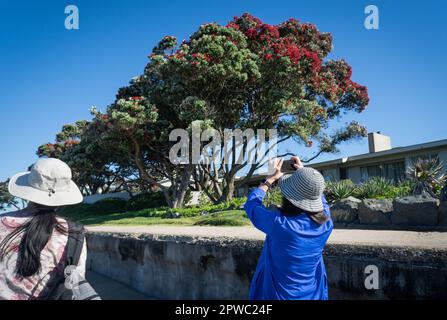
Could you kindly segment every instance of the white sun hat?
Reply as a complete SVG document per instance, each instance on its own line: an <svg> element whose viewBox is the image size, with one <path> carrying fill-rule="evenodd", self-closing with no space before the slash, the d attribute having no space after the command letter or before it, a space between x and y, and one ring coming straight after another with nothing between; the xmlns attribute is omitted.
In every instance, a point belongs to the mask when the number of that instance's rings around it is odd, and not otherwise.
<svg viewBox="0 0 447 320"><path fill-rule="evenodd" d="M83 201L83 197L78 187L72 180L72 175L70 167L61 160L52 158L41 158L34 164L29 172L18 173L11 178L8 186L8 190L11 195L36 203L48 206L59 206L75 204L79 203Z"/></svg>

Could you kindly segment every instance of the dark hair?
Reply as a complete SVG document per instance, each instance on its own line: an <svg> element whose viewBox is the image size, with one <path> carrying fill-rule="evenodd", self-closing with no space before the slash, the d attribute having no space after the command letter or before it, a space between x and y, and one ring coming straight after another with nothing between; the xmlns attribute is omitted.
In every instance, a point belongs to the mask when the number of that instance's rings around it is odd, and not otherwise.
<svg viewBox="0 0 447 320"><path fill-rule="evenodd" d="M281 208L280 208L283 215L288 216L294 216L300 214L306 214L316 223L320 225L324 223L328 220L328 218L324 213L323 211L314 213L312 212L307 212L291 203L288 199L283 196L282 199L282 204Z"/></svg>
<svg viewBox="0 0 447 320"><path fill-rule="evenodd" d="M18 258L16 268L16 272L19 276L28 277L33 275L40 271L41 265L40 256L41 252L49 241L54 230L64 234L68 234L68 230L57 220L55 208L34 204L33 208L37 209L30 219L20 226L16 228L1 241L0 246L0 262L4 259L8 253L14 249L13 241L22 234L18 252Z"/></svg>

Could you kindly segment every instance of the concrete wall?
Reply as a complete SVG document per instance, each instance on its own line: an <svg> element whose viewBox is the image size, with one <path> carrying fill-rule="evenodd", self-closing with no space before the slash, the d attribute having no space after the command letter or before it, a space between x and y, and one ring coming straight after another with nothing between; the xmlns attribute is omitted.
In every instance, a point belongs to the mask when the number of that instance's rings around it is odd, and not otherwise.
<svg viewBox="0 0 447 320"><path fill-rule="evenodd" d="M256 266L262 245L262 241L225 238L213 239L183 236L131 235L94 232L87 235L88 253L88 268L94 271L124 283L141 292L158 299L247 299L249 284ZM425 299L430 298L447 299L447 251L431 249L409 249L398 247L328 244L325 253L325 258L329 281L331 299L402 299L409 298ZM376 265L379 270L379 290L366 290L364 284L366 276L364 272L366 265Z"/></svg>

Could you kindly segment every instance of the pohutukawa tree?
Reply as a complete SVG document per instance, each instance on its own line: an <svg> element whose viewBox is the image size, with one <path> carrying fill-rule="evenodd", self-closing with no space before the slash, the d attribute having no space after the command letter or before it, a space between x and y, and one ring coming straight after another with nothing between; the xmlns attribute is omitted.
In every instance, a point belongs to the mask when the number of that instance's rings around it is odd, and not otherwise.
<svg viewBox="0 0 447 320"><path fill-rule="evenodd" d="M8 210L9 209L14 208L18 210L19 210L25 207L26 201L22 199L17 198L11 195L8 190L9 179L5 180L7 181L0 181L0 211Z"/></svg>
<svg viewBox="0 0 447 320"><path fill-rule="evenodd" d="M244 182L267 160L264 154L254 165L245 161L237 164L235 155L237 146L233 146L233 155L225 154L222 140L222 163L195 165L191 163L176 165L169 162L169 150L173 143L169 139L169 133L176 128L191 129L192 123L199 122L202 128L213 127L223 136L224 129L276 129L278 134L278 144L290 138L302 145L315 148L315 157L324 152L335 152L338 144L351 139L365 136L367 130L356 122L347 123L345 127L331 132L331 120L338 118L350 111L363 112L369 101L367 89L351 80L352 70L346 61L326 59L332 48L332 36L328 33L320 33L314 25L291 19L277 25L267 24L248 14L236 17L225 26L213 23L203 25L186 40L178 45L175 37L166 36L155 46L143 74L131 81L130 85L120 89L115 102L110 105L105 113L94 111L95 136L101 141L107 142L109 153L124 162L128 158L129 165L137 170L139 179L148 185L159 186L163 191L170 207L182 206L192 178L198 188L202 188L216 203L231 198L237 185ZM239 181L235 179L237 172L248 166L246 179ZM61 146L56 145L48 149L57 151ZM242 145L246 150L249 145Z"/></svg>
<svg viewBox="0 0 447 320"><path fill-rule="evenodd" d="M369 100L366 87L351 81L352 68L343 60L326 60L332 48L332 36L328 33L320 33L314 25L293 19L276 25L269 25L248 14L235 18L224 27L215 23L202 25L191 37L178 46L174 37L165 37L154 49L144 73L138 84L140 93L158 106L160 115L171 120L173 125L178 127L196 120L202 120L222 133L225 128L276 129L279 135L279 142L292 138L310 148L314 141L318 143L316 156L324 152L334 152L340 142L365 136L366 130L355 121L331 134L327 130L331 120L349 111L360 112L364 110ZM248 163L236 164L233 157L231 165L220 164L215 166L203 165L198 167L199 174L208 178L199 180L207 185L205 189L215 201L222 201L231 197L235 188L235 175ZM247 179L266 161L259 160L257 164L250 164Z"/></svg>
<svg viewBox="0 0 447 320"><path fill-rule="evenodd" d="M73 179L78 185L84 195L91 195L101 192L105 193L126 190L130 179L132 178L132 167L126 164L128 161L119 148L116 142L101 138L100 133L104 131L104 127L99 127L97 122L78 121L74 124L68 124L63 126L61 131L56 136L56 141L53 143L47 143L38 147L37 154L40 157L50 157L60 159L68 164L72 168Z"/></svg>
<svg viewBox="0 0 447 320"><path fill-rule="evenodd" d="M129 160L131 165L137 170L143 191L149 189L161 189L169 206L175 208L183 205L190 183L190 179L193 168L193 164L183 165L172 164L169 158L170 145L169 140L169 133L178 126L185 127L187 123L179 123L174 115L167 113L160 114L158 108L146 97L141 95L141 86L135 79L129 87L121 88L117 96L117 100L107 108L107 112L103 113L93 110L95 118L93 122L104 128L98 131L98 136L101 140L114 141L116 145L113 149L120 148L122 154Z"/></svg>

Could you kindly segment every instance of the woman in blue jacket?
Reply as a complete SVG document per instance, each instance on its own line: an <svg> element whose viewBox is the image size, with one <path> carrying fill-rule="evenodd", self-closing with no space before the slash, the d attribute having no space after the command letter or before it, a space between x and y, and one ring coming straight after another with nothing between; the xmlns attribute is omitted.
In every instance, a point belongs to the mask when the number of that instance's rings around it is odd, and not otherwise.
<svg viewBox="0 0 447 320"><path fill-rule="evenodd" d="M264 180L259 187L254 189L249 195L244 208L253 225L266 234L264 245L250 288L250 299L259 300L294 299L317 300L328 300L328 289L327 277L322 252L333 228L328 205L323 195L325 186L324 179L319 172L311 168L303 167L298 157L292 157L296 171L291 175L283 176L281 169L283 160L275 160L275 172ZM270 188L277 180L283 196L282 206L277 211L266 209L261 202Z"/></svg>

